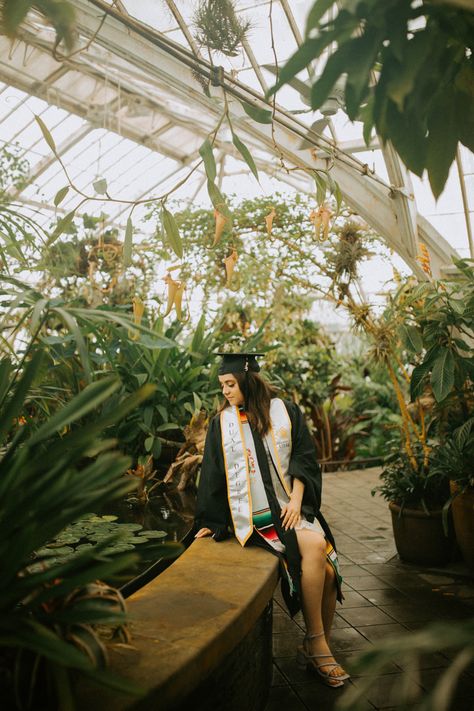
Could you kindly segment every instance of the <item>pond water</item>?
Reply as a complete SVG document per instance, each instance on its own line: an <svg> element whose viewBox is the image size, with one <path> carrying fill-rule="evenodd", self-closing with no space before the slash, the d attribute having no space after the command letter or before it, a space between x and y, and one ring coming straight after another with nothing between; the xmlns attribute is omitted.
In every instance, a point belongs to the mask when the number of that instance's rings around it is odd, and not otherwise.
<svg viewBox="0 0 474 711"><path fill-rule="evenodd" d="M36 553L32 569L39 568L56 563L60 563L79 555L88 550L92 553L94 547L99 544L108 546L102 551L102 555L112 555L127 551L135 552L139 559L133 567L122 572L108 582L118 586L128 585L131 581L149 571L149 580L168 564L154 565L161 559L173 559L184 550L179 544L190 530L193 524L196 497L194 492L180 492L175 488L163 486L147 503L141 504L132 497L111 504L98 512L90 512L71 524L54 539Z"/></svg>
<svg viewBox="0 0 474 711"><path fill-rule="evenodd" d="M156 495L151 498L147 504L139 506L133 498L126 499L120 502L115 502L102 510L101 514L116 514L119 522L140 524L144 531L165 531L167 535L163 542L180 542L193 524L196 496L195 492L189 491L180 492L175 488L163 486Z"/></svg>

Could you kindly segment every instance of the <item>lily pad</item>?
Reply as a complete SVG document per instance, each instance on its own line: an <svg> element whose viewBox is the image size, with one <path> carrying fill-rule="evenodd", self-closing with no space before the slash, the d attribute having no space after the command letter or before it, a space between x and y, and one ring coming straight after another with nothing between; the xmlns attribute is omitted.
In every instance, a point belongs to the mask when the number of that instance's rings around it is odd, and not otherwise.
<svg viewBox="0 0 474 711"><path fill-rule="evenodd" d="M139 524L131 523L121 523L123 524L118 524L122 530L128 529L130 531L138 531L143 529L143 526Z"/></svg>
<svg viewBox="0 0 474 711"><path fill-rule="evenodd" d="M102 520L110 522L116 521L118 520L118 516L114 515L104 515L103 517L102 515Z"/></svg>
<svg viewBox="0 0 474 711"><path fill-rule="evenodd" d="M159 530L147 530L139 533L138 532L138 536L145 536L149 539L155 538L156 539L160 538L160 539L165 537L169 534L167 532Z"/></svg>
<svg viewBox="0 0 474 711"><path fill-rule="evenodd" d="M62 545L71 545L79 542L81 537L69 535L63 535L65 536L61 536L56 539L55 543ZM53 544L48 544L49 547L54 547Z"/></svg>
<svg viewBox="0 0 474 711"><path fill-rule="evenodd" d="M56 547L52 547L51 548L49 544L46 548L40 548L36 555L47 556L51 555L54 556L62 556L67 555L74 552L73 548L69 546ZM45 551L50 551L46 553Z"/></svg>
<svg viewBox="0 0 474 711"><path fill-rule="evenodd" d="M35 552L38 557L52 557L56 555L56 550L49 548L44 547Z"/></svg>

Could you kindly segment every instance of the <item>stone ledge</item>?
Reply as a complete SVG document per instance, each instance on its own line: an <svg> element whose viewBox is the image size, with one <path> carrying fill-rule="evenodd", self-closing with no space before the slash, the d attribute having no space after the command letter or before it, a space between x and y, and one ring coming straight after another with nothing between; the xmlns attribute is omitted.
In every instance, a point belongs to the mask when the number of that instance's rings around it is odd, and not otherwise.
<svg viewBox="0 0 474 711"><path fill-rule="evenodd" d="M254 547L242 548L236 540L232 539L218 543L208 538L196 540L164 573L127 599L133 648L121 648L111 651L111 669L147 690L146 697L137 703L131 699L106 690L85 689L81 692L80 707L92 711L111 708L115 710L152 708L156 711L169 711L184 701L202 681L207 678L245 637L257 622L272 596L278 577L278 562L276 557L261 549Z"/></svg>

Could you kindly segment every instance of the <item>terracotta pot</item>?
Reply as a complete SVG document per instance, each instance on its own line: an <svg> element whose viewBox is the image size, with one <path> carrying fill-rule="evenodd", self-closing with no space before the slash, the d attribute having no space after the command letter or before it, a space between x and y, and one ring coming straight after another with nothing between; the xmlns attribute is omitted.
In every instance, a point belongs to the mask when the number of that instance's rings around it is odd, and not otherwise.
<svg viewBox="0 0 474 711"><path fill-rule="evenodd" d="M460 549L464 560L471 572L474 573L474 488L470 487L462 493L459 493L453 500L451 505L455 532L458 543ZM459 491L459 486L451 480L450 485L451 495Z"/></svg>
<svg viewBox="0 0 474 711"><path fill-rule="evenodd" d="M445 536L443 528L441 510L431 511L428 515L425 511L403 508L402 512L398 505L392 502L388 504L391 512L394 537L397 551L401 559L408 562L426 565L444 565L450 560L454 546L454 537L450 530L450 535Z"/></svg>

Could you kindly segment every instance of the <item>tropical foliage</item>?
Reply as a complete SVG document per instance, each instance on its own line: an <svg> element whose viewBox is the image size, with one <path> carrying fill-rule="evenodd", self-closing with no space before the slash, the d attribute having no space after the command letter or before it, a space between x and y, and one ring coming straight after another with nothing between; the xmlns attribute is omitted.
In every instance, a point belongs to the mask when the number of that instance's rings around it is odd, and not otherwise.
<svg viewBox="0 0 474 711"><path fill-rule="evenodd" d="M19 25L26 16L29 10L33 8L43 13L51 22L56 31L57 43L58 45L63 39L69 50L74 46L75 32L75 12L73 3L68 0L23 0L19 2L16 0L1 0L0 7L2 24L6 33L10 36L15 36Z"/></svg>
<svg viewBox="0 0 474 711"><path fill-rule="evenodd" d="M363 120L365 141L369 143L373 126L384 142L390 140L407 167L420 177L427 170L433 192L437 198L444 188L459 142L474 151L474 120L473 61L474 12L471 6L449 1L414 3L410 0L345 0L337 3L333 0L316 0L308 16L305 40L281 70L274 92L328 50L329 54L323 70L311 87L311 107L319 110L334 91L337 81L343 88L345 110L351 120Z"/></svg>
<svg viewBox="0 0 474 711"><path fill-rule="evenodd" d="M109 550L113 537L106 537L93 548L64 551L64 540L58 540L67 526L112 499L123 496L134 484L122 475L130 461L116 450L116 441L102 438L104 430L126 415L150 395L153 389L149 384L122 401L112 413L101 411L105 402L121 386L118 380L108 377L92 383L41 423L23 414L30 408L30 394L45 361L44 350L32 343L19 368L4 358L0 363L1 402L0 435L0 552L2 560L2 575L0 587L0 668L9 707L30 708L46 707L72 708L74 674L78 672L129 693L136 691L106 671L107 652L97 625L123 640L126 619L123 603L118 592L96 581L111 578L119 571L133 563L135 556L121 551L116 555ZM56 554L51 556L51 542L56 539ZM87 420L92 412L96 417Z"/></svg>
<svg viewBox="0 0 474 711"><path fill-rule="evenodd" d="M413 405L402 404L405 448L403 453L389 459L382 477L383 483L379 489L387 499L408 505L421 504L428 507L431 503L438 506L448 499L447 483L451 475L466 484L466 465L472 441L471 429L474 415L474 381L472 377L474 362L471 345L474 332L474 316L472 288L474 273L472 260L456 260L453 277L442 280L429 279L421 284L411 281L401 285L393 300L396 305L397 321L391 331L399 341L402 356L405 361L404 371L410 373L408 380ZM454 471L456 461L458 469Z"/></svg>

